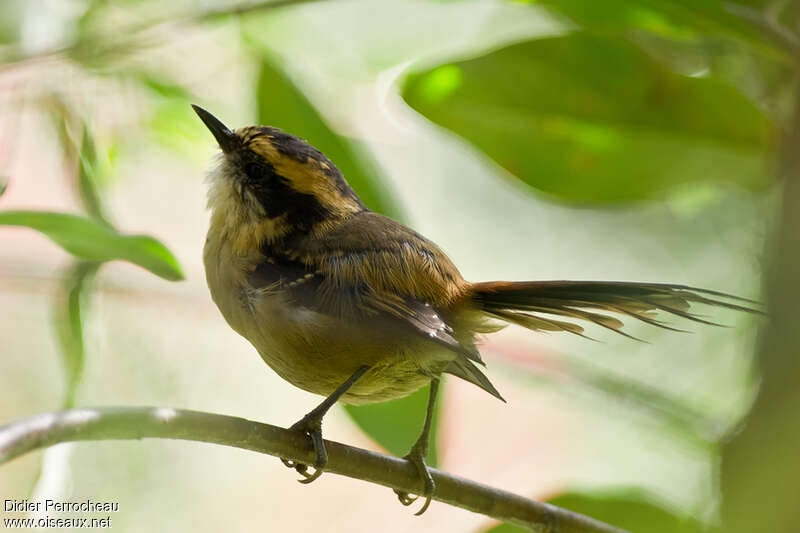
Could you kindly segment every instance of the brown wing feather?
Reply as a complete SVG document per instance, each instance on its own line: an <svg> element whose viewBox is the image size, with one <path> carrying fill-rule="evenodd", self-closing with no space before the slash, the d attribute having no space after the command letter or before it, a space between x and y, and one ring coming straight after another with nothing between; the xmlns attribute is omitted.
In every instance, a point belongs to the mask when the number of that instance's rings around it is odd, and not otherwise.
<svg viewBox="0 0 800 533"><path fill-rule="evenodd" d="M439 309L447 308L466 294L468 285L448 257L437 246L412 230L388 218L373 212L363 212L309 239L304 239L294 244L294 259L310 264L316 263L342 284L366 283L377 293L397 294L422 300Z"/></svg>
<svg viewBox="0 0 800 533"><path fill-rule="evenodd" d="M460 341L442 311L460 290L465 290L466 284L444 254L434 244L398 223L374 213L364 212L312 239L302 239L293 243L290 253L265 250L266 260L251 273L250 282L255 287L277 287L297 304L321 312L353 320L376 319L394 322L475 362L483 363L469 331Z"/></svg>

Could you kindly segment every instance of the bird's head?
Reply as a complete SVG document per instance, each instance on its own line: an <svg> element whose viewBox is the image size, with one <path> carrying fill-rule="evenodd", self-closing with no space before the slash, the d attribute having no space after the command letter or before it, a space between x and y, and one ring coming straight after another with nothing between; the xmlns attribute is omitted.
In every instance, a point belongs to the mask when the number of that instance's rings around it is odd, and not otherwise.
<svg viewBox="0 0 800 533"><path fill-rule="evenodd" d="M231 238L250 241L245 248L290 235L308 233L323 225L367 209L332 162L321 152L303 140L274 127L252 126L231 130L209 112L193 104L193 109L215 137L222 152L220 163L210 174L209 206L212 212L212 230L215 224Z"/></svg>

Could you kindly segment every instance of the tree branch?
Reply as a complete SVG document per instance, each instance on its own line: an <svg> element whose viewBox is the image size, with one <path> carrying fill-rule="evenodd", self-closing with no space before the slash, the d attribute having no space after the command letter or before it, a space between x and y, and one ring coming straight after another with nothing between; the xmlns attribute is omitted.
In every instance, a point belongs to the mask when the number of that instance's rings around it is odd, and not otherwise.
<svg viewBox="0 0 800 533"><path fill-rule="evenodd" d="M278 427L235 417L194 411L159 407L114 407L108 408L82 408L36 415L15 421L0 428L0 464L33 450L69 441L120 440L148 438L164 438L207 442L240 448L312 464L316 457L303 436ZM623 533L619 529L579 514L458 477L436 469L431 469L436 485L433 499L542 533ZM333 442L326 441L329 458L326 471L413 493L424 490L413 465L402 459Z"/></svg>

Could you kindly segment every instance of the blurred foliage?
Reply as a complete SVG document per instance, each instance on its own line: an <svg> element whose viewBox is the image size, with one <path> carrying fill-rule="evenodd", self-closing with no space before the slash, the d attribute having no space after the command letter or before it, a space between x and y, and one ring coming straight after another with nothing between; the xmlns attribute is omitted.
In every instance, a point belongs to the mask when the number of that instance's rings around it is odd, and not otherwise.
<svg viewBox="0 0 800 533"><path fill-rule="evenodd" d="M788 122L786 95L792 92L794 56L798 55L800 3L765 0L543 0L528 2L560 14L575 24L567 35L519 42L476 55L467 43L439 64L413 65L401 87L402 96L411 107L435 123L459 135L526 184L560 202L597 206L656 200L693 186L763 190L771 185L772 167ZM26 2L11 1L0 4L0 55L8 68L45 57L60 57L82 72L126 81L154 97L142 120L159 142L169 147L189 147L202 130L186 103L199 98L190 83L172 77L166 68L152 70L124 61L157 41L151 30L167 25L166 40L179 40L185 27L194 29L202 21L230 22L254 12L298 2L205 2L201 11L195 3L177 2L160 11L150 2L91 0L77 5L73 16L65 17L49 48L24 44ZM54 94L39 102L54 116L64 154L86 217L59 213L26 211L0 211L0 224L24 226L40 231L76 257L66 272L56 304L56 329L66 371L66 406L72 405L85 361L84 329L93 282L101 262L118 259L133 262L170 281L184 278L176 258L162 243L149 236L124 235L113 228L101 197L110 173L83 108ZM255 74L253 95L257 119L307 139L330 157L370 208L399 219L403 213L380 171L359 143L330 125L294 77L293 66L277 60L267 38L252 42L243 31ZM698 522L663 509L638 490L575 492L554 499L550 502L634 531L701 532ZM402 400L346 409L358 425L382 446L398 456L406 453L420 431L428 395L427 387ZM577 364L569 371L580 385L634 401L688 435L710 425L701 415L644 388ZM513 526L499 525L492 532L517 531ZM435 466L439 450L433 445L429 460ZM0 196L7 182L1 179Z"/></svg>
<svg viewBox="0 0 800 533"><path fill-rule="evenodd" d="M765 296L770 317L762 329L758 340L757 361L760 381L758 394L736 435L723 444L720 456L721 523L725 533L747 533L754 531L794 532L798 529L800 514L797 497L800 492L800 419L796 415L800 400L800 348L797 341L800 318L800 278L797 273L800 262L800 133L800 79L795 87L794 107L784 144L779 171L783 184L779 218L767 246L767 263L764 269ZM800 65L800 52L797 56Z"/></svg>
<svg viewBox="0 0 800 533"><path fill-rule="evenodd" d="M707 530L705 526L691 517L677 515L657 504L645 493L637 489L622 489L613 491L602 490L587 492L569 492L550 499L548 503L586 515L628 531L640 533L700 533Z"/></svg>
<svg viewBox="0 0 800 533"><path fill-rule="evenodd" d="M403 93L409 104L432 120L464 136L510 172L532 186L565 201L589 204L658 198L673 188L692 182L727 181L750 189L764 188L769 151L775 147L776 134L764 114L738 91L715 79L689 77L676 74L627 41L577 32L566 36L521 43L475 59L450 64L410 76Z"/></svg>
<svg viewBox="0 0 800 533"><path fill-rule="evenodd" d="M21 27L19 23L20 15L22 8L21 2L10 1L5 3L2 10L0 20L0 45L15 43L19 41Z"/></svg>
<svg viewBox="0 0 800 533"><path fill-rule="evenodd" d="M728 428L725 420L720 420L685 403L683 398L668 395L652 387L628 378L622 378L586 360L569 360L569 375L576 387L597 395L601 398L612 399L622 405L626 404L634 410L644 412L646 416L658 419L665 429L679 435L685 440L695 442L698 446L707 447L721 437ZM560 384L561 388L570 386L565 384Z"/></svg>
<svg viewBox="0 0 800 533"><path fill-rule="evenodd" d="M622 489L567 492L548 500L549 503L558 507L582 514L632 533L701 533L713 531L703 524L690 516L682 516L664 508L645 492L636 488ZM510 524L500 524L484 531L483 533L522 533L530 530Z"/></svg>
<svg viewBox="0 0 800 533"><path fill-rule="evenodd" d="M75 404L75 397L79 383L82 377L85 360L85 348L84 327L86 318L88 314L88 302L94 279L100 264L96 262L77 262L64 278L63 287L66 293L63 298L57 298L54 320L59 346L66 372L66 390L63 408L72 408Z"/></svg>
<svg viewBox="0 0 800 533"><path fill-rule="evenodd" d="M99 190L107 185L110 179L110 159L113 152L110 150L101 156L89 126L71 107L67 101L57 93L50 93L42 100L44 108L48 111L53 120L67 168L75 170L68 173L73 179L73 187L80 202L87 214L97 221L109 224L108 216L105 212Z"/></svg>
<svg viewBox="0 0 800 533"><path fill-rule="evenodd" d="M607 0L603 2L588 2L580 0L531 0L533 4L544 5L568 17L584 28L607 33L612 33L629 30L642 30L673 39L686 40L699 36L721 36L741 40L784 59L789 59L784 48L786 40L767 25L758 22L759 12L751 12L756 18L741 16L755 3L766 4L766 0L755 2L748 0L733 2L718 0ZM742 10L731 9L736 3Z"/></svg>
<svg viewBox="0 0 800 533"><path fill-rule="evenodd" d="M34 211L0 211L0 225L24 226L39 231L76 257L91 261L125 260L138 265L167 280L176 281L185 278L175 256L160 242L152 237L140 235L124 235L97 221L76 215Z"/></svg>
<svg viewBox="0 0 800 533"><path fill-rule="evenodd" d="M501 523L488 529L482 530L482 533L526 533L530 531L529 529L520 527L512 524L505 523Z"/></svg>
<svg viewBox="0 0 800 533"><path fill-rule="evenodd" d="M88 314L89 300L95 278L102 262L92 261L76 261L66 271L62 283L63 298L56 298L56 308L54 314L54 325L59 343L59 347L66 373L64 408L73 407L85 364L85 324ZM100 188L107 180L101 179L101 167L95 142L88 125L84 123L80 123L80 142L76 143L69 132L79 120L73 114L67 104L54 96L54 113L57 118L57 128L64 156L72 160L70 167L77 168L76 177L73 183L83 208L95 222L111 227L102 202Z"/></svg>
<svg viewBox="0 0 800 533"><path fill-rule="evenodd" d="M102 180L99 176L100 168L99 168L97 151L94 140L89 131L88 126L84 124L82 130L78 170L78 188L82 203L88 214L98 221L107 222L107 217L104 211L99 194L97 190L97 183Z"/></svg>

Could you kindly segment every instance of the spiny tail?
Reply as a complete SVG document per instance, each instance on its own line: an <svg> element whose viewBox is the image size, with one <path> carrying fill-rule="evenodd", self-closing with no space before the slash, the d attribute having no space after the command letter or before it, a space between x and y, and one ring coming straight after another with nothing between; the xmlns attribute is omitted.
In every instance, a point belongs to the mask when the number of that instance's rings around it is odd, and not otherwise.
<svg viewBox="0 0 800 533"><path fill-rule="evenodd" d="M631 317L652 325L671 330L681 331L662 322L656 318L660 311L697 322L719 325L704 319L690 311L692 304L703 304L752 313L764 314L753 307L757 302L720 292L681 285L627 282L567 281L510 282L496 281L472 284L472 300L490 316L534 330L551 331L564 331L583 336L584 328L573 320L590 322L628 337L635 338L623 331L624 324L617 316Z"/></svg>

